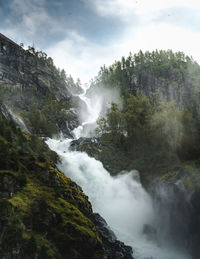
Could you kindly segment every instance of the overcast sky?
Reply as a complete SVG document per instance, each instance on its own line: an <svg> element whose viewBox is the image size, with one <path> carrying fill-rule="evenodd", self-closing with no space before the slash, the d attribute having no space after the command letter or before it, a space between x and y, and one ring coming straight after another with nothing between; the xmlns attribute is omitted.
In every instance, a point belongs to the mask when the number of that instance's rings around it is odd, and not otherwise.
<svg viewBox="0 0 200 259"><path fill-rule="evenodd" d="M184 51L187 55L191 56L200 63L200 0L56 0L0 0L0 32L11 38L18 43L24 42L27 45L34 45L38 49L44 51L53 58L56 66L64 69L75 78L79 77L84 82L88 81L98 73L100 66L109 65L123 56L127 56L130 52L135 53L140 50L171 49L175 51Z"/></svg>

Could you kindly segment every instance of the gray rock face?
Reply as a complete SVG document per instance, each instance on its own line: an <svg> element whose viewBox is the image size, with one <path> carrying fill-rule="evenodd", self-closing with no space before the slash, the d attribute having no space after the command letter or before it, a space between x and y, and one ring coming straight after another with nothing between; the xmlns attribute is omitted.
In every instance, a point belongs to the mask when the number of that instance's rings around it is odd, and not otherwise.
<svg viewBox="0 0 200 259"><path fill-rule="evenodd" d="M31 88L34 86L40 91L47 90L54 92L58 100L65 98L69 99L71 96L65 85L54 72L48 64L48 62L44 62L41 58L37 57L32 54L27 50L26 51L18 45L7 38L4 35L0 34L0 83L1 83L8 87L12 86L13 87L21 90Z"/></svg>
<svg viewBox="0 0 200 259"><path fill-rule="evenodd" d="M98 213L94 213L93 216L93 221L100 235L103 242L104 248L105 246L106 253L104 257L104 259L133 259L133 255L132 254L133 252L131 247L129 246L127 246L122 242L118 240L117 239L114 233L109 227L106 222Z"/></svg>
<svg viewBox="0 0 200 259"><path fill-rule="evenodd" d="M16 110L20 116L24 118L24 112L34 113L36 110L40 111L49 110L46 113L46 121L49 122L49 119L57 128L58 132L61 131L65 136L72 137L70 132L79 125L79 120L77 112L70 112L70 114L66 114L65 119L60 115L68 111L76 105L75 109L78 109L79 98L72 96L65 81L61 76L60 72L54 65L52 59L40 54L40 52L32 53L31 50L25 50L21 47L0 33L0 91L5 93L7 91L6 97L0 94L0 99L14 115ZM27 128L31 132L31 123L29 119Z"/></svg>
<svg viewBox="0 0 200 259"><path fill-rule="evenodd" d="M2 105L0 102L0 112L6 119L10 118L10 114L6 107L4 106L6 105Z"/></svg>
<svg viewBox="0 0 200 259"><path fill-rule="evenodd" d="M70 150L75 151L79 145L86 143L88 143L89 140L89 143L91 139L89 138L80 137L79 139L76 139L71 142L70 146Z"/></svg>

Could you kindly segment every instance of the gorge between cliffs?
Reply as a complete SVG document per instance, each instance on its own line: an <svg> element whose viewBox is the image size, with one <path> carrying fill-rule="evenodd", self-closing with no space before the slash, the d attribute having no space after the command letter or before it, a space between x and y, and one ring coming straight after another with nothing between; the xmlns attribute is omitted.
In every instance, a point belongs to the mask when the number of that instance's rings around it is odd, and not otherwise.
<svg viewBox="0 0 200 259"><path fill-rule="evenodd" d="M101 67L98 75L84 88L79 80L75 81L62 70L56 68L52 59L42 52L30 47L26 50L0 33L0 257L4 259L153 259L200 259L200 243L200 144L200 65L182 52L163 51L141 52L124 57L108 67Z"/></svg>

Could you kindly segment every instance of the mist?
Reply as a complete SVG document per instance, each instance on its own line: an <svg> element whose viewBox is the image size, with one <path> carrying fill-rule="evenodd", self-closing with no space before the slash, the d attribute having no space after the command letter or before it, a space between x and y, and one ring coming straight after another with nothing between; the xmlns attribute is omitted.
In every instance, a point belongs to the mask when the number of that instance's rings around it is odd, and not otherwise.
<svg viewBox="0 0 200 259"><path fill-rule="evenodd" d="M95 136L95 129L97 126L97 122L96 124L97 119L101 116L105 116L108 109L111 105L112 101L116 103L121 110L123 106L123 104L120 95L120 90L117 88L106 88L101 85L99 88L94 88L90 87L89 89L85 89L85 91L83 94L79 95L80 99L87 105L81 105L81 110L79 116L80 120L82 123L78 128L74 129L73 133L75 138L77 139L80 137L91 137Z"/></svg>
<svg viewBox="0 0 200 259"><path fill-rule="evenodd" d="M49 139L47 143L51 149L55 151L59 154L61 161L58 165L58 168L82 187L84 192L88 195L94 211L100 213L106 220L119 239L127 244L132 246L134 250L134 254L135 258L171 259L189 259L190 257L184 250L184 252L169 240L170 236L168 232L169 230L169 223L166 219L166 217L156 218L162 214L157 214L158 209L155 209L158 203L154 201L141 185L138 172L133 170L129 172L124 172L120 175L116 177L111 177L109 173L103 167L102 163L90 157L86 153L70 151L69 152L70 140L57 140Z"/></svg>

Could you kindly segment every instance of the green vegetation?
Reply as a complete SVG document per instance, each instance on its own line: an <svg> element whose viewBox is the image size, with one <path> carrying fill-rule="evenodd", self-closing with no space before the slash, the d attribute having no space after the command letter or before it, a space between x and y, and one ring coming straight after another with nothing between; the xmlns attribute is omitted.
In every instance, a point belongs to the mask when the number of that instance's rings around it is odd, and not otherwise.
<svg viewBox="0 0 200 259"><path fill-rule="evenodd" d="M74 113L67 112L70 108L74 107L78 108L78 103L72 100L62 100L58 101L55 96L50 93L44 96L39 93L39 95L36 91L30 101L30 105L27 111L21 111L21 116L23 117L26 124L33 134L37 134L39 136L45 136L50 137L53 135L58 133L63 127L63 131L65 130L63 125L65 121L74 121L78 124L78 120Z"/></svg>
<svg viewBox="0 0 200 259"><path fill-rule="evenodd" d="M79 78L77 80L75 84L74 80L70 74L68 77L64 69L60 70L59 68L57 69L54 64L53 60L51 57L47 57L47 55L45 52L39 51L34 48L34 46L28 46L28 49L25 51L27 52L34 56L37 59L45 66L47 66L51 68L54 72L55 73L59 75L61 79L64 83L68 89L72 94L79 94L83 91L81 86L81 82ZM23 47L23 44L21 44L21 47Z"/></svg>
<svg viewBox="0 0 200 259"><path fill-rule="evenodd" d="M117 61L109 67L102 67L97 78L93 81L90 91L91 96L105 88L115 89L119 89L123 103L123 108L120 109L114 102L108 110L105 118L99 118L97 132L99 139L98 144L91 143L89 153L94 152L94 156L102 161L105 167L115 174L123 169L128 170L134 168L139 170L146 178L156 173L160 175L174 167L181 164L186 161L195 161L199 164L200 154L200 113L200 104L199 100L200 88L200 66L193 59L186 56L181 52L175 53L168 51L140 52L134 55L130 54L127 58L123 57L121 61ZM78 149L87 151L88 147L83 145Z"/></svg>
<svg viewBox="0 0 200 259"><path fill-rule="evenodd" d="M16 255L20 258L59 258L74 258L76 254L80 258L101 259L104 253L102 243L96 230L90 218L92 214L91 206L81 189L73 182L56 169L55 164L58 158L55 152L49 150L46 144L35 135L28 135L17 126L10 117L6 119L0 112L0 233L0 258L12 257Z"/></svg>
<svg viewBox="0 0 200 259"><path fill-rule="evenodd" d="M17 55L17 52L12 54L12 59L8 56L5 64L9 72L11 65L14 59L17 65L12 69L16 75L16 78L10 77L9 73L7 73L5 78L0 85L0 100L16 115L23 118L30 132L38 135L51 137L52 135L57 134L61 131L64 133L69 135L71 130L78 125L79 121L77 114L72 110L74 109L77 111L80 107L79 99L71 94L77 94L81 92L81 83L79 79L75 83L71 76L67 76L65 71L56 68L51 58L47 58L46 54L40 51L36 51L33 47L29 47L28 50L21 50L25 61L23 63Z"/></svg>
<svg viewBox="0 0 200 259"><path fill-rule="evenodd" d="M79 109L79 105L78 100L71 98L64 98L60 100L56 97L52 91L47 88L43 91L37 90L33 84L33 88L28 88L23 90L11 87L5 87L4 85L0 85L0 99L17 115L23 118L29 130L34 134L41 136L46 136L50 137L54 134L58 134L62 127L64 132L66 130L64 126L64 121L74 121L76 125L78 122L77 116L71 112L66 112L73 108Z"/></svg>

